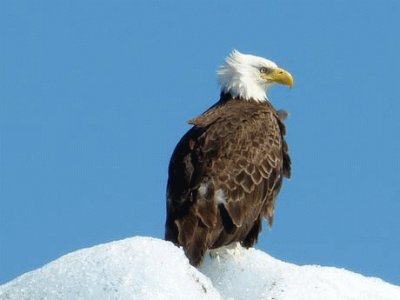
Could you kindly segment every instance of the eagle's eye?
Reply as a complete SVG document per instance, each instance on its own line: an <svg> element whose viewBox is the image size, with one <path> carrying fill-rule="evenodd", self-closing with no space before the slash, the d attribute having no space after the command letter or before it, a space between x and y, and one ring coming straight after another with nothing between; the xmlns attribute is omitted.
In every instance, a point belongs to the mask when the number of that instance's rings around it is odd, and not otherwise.
<svg viewBox="0 0 400 300"><path fill-rule="evenodd" d="M271 70L270 69L265 67L262 67L259 69L260 73L269 73Z"/></svg>

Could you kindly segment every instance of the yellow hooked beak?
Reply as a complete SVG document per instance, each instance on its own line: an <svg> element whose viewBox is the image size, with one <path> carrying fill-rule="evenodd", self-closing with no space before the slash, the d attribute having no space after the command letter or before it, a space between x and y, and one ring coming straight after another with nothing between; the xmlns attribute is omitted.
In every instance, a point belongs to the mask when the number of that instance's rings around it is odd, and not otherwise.
<svg viewBox="0 0 400 300"><path fill-rule="evenodd" d="M281 68L277 68L272 71L273 72L266 73L262 73L260 77L266 81L273 82L285 85L292 87L294 83L294 81L292 75L287 71Z"/></svg>

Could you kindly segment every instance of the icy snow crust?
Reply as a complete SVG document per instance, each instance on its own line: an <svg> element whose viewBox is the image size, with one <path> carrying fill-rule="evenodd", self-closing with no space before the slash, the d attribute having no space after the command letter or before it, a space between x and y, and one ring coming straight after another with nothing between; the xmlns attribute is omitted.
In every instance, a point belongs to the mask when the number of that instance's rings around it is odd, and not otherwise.
<svg viewBox="0 0 400 300"><path fill-rule="evenodd" d="M259 250L253 249L244 249L240 247L226 248L211 252L198 270L190 265L182 250L168 242L148 237L134 237L77 251L64 256L34 271L25 274L5 284L0 286L0 299L32 300L41 299L94 299L98 300L119 299L264 299L272 300L321 299L375 299L400 300L400 287L389 284L377 278L369 278L341 269L317 266L299 266L280 261Z"/></svg>

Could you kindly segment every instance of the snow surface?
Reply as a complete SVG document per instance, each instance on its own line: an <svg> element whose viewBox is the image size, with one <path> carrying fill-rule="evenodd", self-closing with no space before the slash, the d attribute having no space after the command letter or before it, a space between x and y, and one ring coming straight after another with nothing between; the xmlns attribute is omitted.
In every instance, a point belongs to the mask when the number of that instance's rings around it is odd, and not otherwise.
<svg viewBox="0 0 400 300"><path fill-rule="evenodd" d="M273 300L296 299L318 300L343 299L365 299L400 300L400 287L385 282L377 278L369 278L343 269L317 266L300 266L280 261L259 250L253 249L245 249L239 246L216 250L208 254L199 270L190 265L182 250L169 242L147 237L135 237L101 245L68 254L34 271L25 274L5 284L0 286L0 299L32 300L41 299L94 299L98 300L119 299L265 299Z"/></svg>

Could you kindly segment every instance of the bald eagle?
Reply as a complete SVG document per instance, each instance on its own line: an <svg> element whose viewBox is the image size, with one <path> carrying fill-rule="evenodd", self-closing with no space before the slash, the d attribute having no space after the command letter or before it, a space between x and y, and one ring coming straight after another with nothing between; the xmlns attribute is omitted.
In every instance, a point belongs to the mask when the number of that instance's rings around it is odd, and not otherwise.
<svg viewBox="0 0 400 300"><path fill-rule="evenodd" d="M272 226L276 198L281 188L283 177L290 178L291 164L285 139L285 127L283 123L286 113L276 111L269 101L267 91L270 86L276 83L293 86L292 75L269 60L234 50L217 72L221 89L220 100L201 115L189 121L193 126L182 138L177 145L170 160L167 187L167 212L165 230L165 239L183 247L186 255L193 266L199 265L207 249L212 249L238 242L247 249L255 244L261 229L261 222L265 217Z"/></svg>

